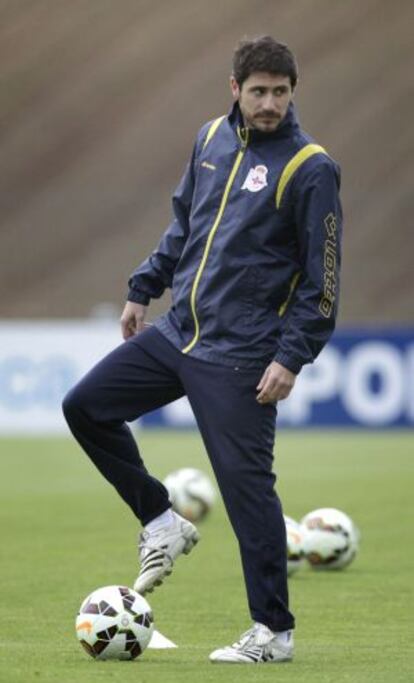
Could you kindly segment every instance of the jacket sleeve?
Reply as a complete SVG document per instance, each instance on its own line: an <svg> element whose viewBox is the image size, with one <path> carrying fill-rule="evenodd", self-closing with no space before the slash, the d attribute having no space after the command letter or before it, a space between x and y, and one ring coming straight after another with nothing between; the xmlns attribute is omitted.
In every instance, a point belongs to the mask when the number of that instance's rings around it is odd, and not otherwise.
<svg viewBox="0 0 414 683"><path fill-rule="evenodd" d="M317 162L306 164L292 184L294 211L299 249L300 271L299 280L286 313L281 335L274 360L293 372L298 373L303 365L313 362L328 340L334 329L338 305L340 257L342 228L342 211L339 196L340 177L337 165L328 157L318 155Z"/></svg>
<svg viewBox="0 0 414 683"><path fill-rule="evenodd" d="M154 298L159 298L163 293L165 289L171 287L175 269L184 248L189 232L189 222L195 178L195 169L196 147L194 147L193 154L184 174L173 196L173 208L174 218L164 234L158 246L153 252L131 275L128 282L129 287L128 300L146 305Z"/></svg>

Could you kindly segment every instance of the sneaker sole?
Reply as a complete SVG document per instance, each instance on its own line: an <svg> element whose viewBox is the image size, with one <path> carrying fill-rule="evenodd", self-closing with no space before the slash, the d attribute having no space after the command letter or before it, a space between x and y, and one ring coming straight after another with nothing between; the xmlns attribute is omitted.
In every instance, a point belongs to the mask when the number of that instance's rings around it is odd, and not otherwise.
<svg viewBox="0 0 414 683"><path fill-rule="evenodd" d="M268 664L286 664L293 661L293 656L279 659L275 659L257 662L253 661L229 659L208 659L213 664L230 664L228 665L237 664L251 664L255 665Z"/></svg>
<svg viewBox="0 0 414 683"><path fill-rule="evenodd" d="M188 555L200 539L200 535L197 530L191 530L191 535L187 538L187 542L183 550L183 554Z"/></svg>

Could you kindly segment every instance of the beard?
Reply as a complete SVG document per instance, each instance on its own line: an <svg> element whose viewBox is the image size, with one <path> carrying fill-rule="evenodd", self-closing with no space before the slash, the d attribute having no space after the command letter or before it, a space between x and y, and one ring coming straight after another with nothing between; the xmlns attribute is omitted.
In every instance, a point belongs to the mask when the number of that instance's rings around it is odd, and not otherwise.
<svg viewBox="0 0 414 683"><path fill-rule="evenodd" d="M272 132L276 129L280 122L282 117L279 114L275 115L274 113L270 114L262 112L255 115L252 119L251 123L251 127L259 130Z"/></svg>

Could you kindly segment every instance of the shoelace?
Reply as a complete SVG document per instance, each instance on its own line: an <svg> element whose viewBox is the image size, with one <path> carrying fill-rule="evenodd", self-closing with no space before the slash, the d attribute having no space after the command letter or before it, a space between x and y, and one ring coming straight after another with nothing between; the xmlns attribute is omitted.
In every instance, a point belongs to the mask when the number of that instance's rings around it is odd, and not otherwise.
<svg viewBox="0 0 414 683"><path fill-rule="evenodd" d="M238 647L240 648L245 646L249 644L256 634L257 631L259 627L256 623L249 629L241 635L238 641L234 643L232 647Z"/></svg>

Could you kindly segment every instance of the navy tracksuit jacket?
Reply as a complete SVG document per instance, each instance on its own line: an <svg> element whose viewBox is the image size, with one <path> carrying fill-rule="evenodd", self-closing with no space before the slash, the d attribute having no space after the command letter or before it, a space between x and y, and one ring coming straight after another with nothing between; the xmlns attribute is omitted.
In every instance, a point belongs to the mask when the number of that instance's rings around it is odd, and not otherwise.
<svg viewBox="0 0 414 683"><path fill-rule="evenodd" d="M333 331L338 300L338 279L341 214L338 167L322 148L301 131L292 105L274 133L243 129L237 103L228 118L224 117L204 126L199 133L191 160L173 199L175 217L155 251L131 276L129 299L144 304L160 296L167 287L172 287L173 304L169 312L154 324L180 351L214 363L247 367L262 366L274 359L296 374L304 364L313 361Z"/></svg>
<svg viewBox="0 0 414 683"><path fill-rule="evenodd" d="M109 480L144 525L169 507L168 495L163 485L148 473L126 422L187 394L239 542L251 618L278 632L294 627L294 619L288 608L286 565L286 533L280 502L274 489L275 477L272 471L276 406L256 402L256 386L272 358L295 373L316 357L333 330L337 307L341 211L338 195L339 173L336 165L321 147L312 142L299 128L292 105L274 134L244 129L237 103L228 117L222 117L201 128L188 168L173 198L175 217L154 253L131 275L128 299L146 305L170 286L174 300L170 312L156 320L154 326L129 339L95 366L64 399L64 411L71 430L103 475Z"/></svg>

